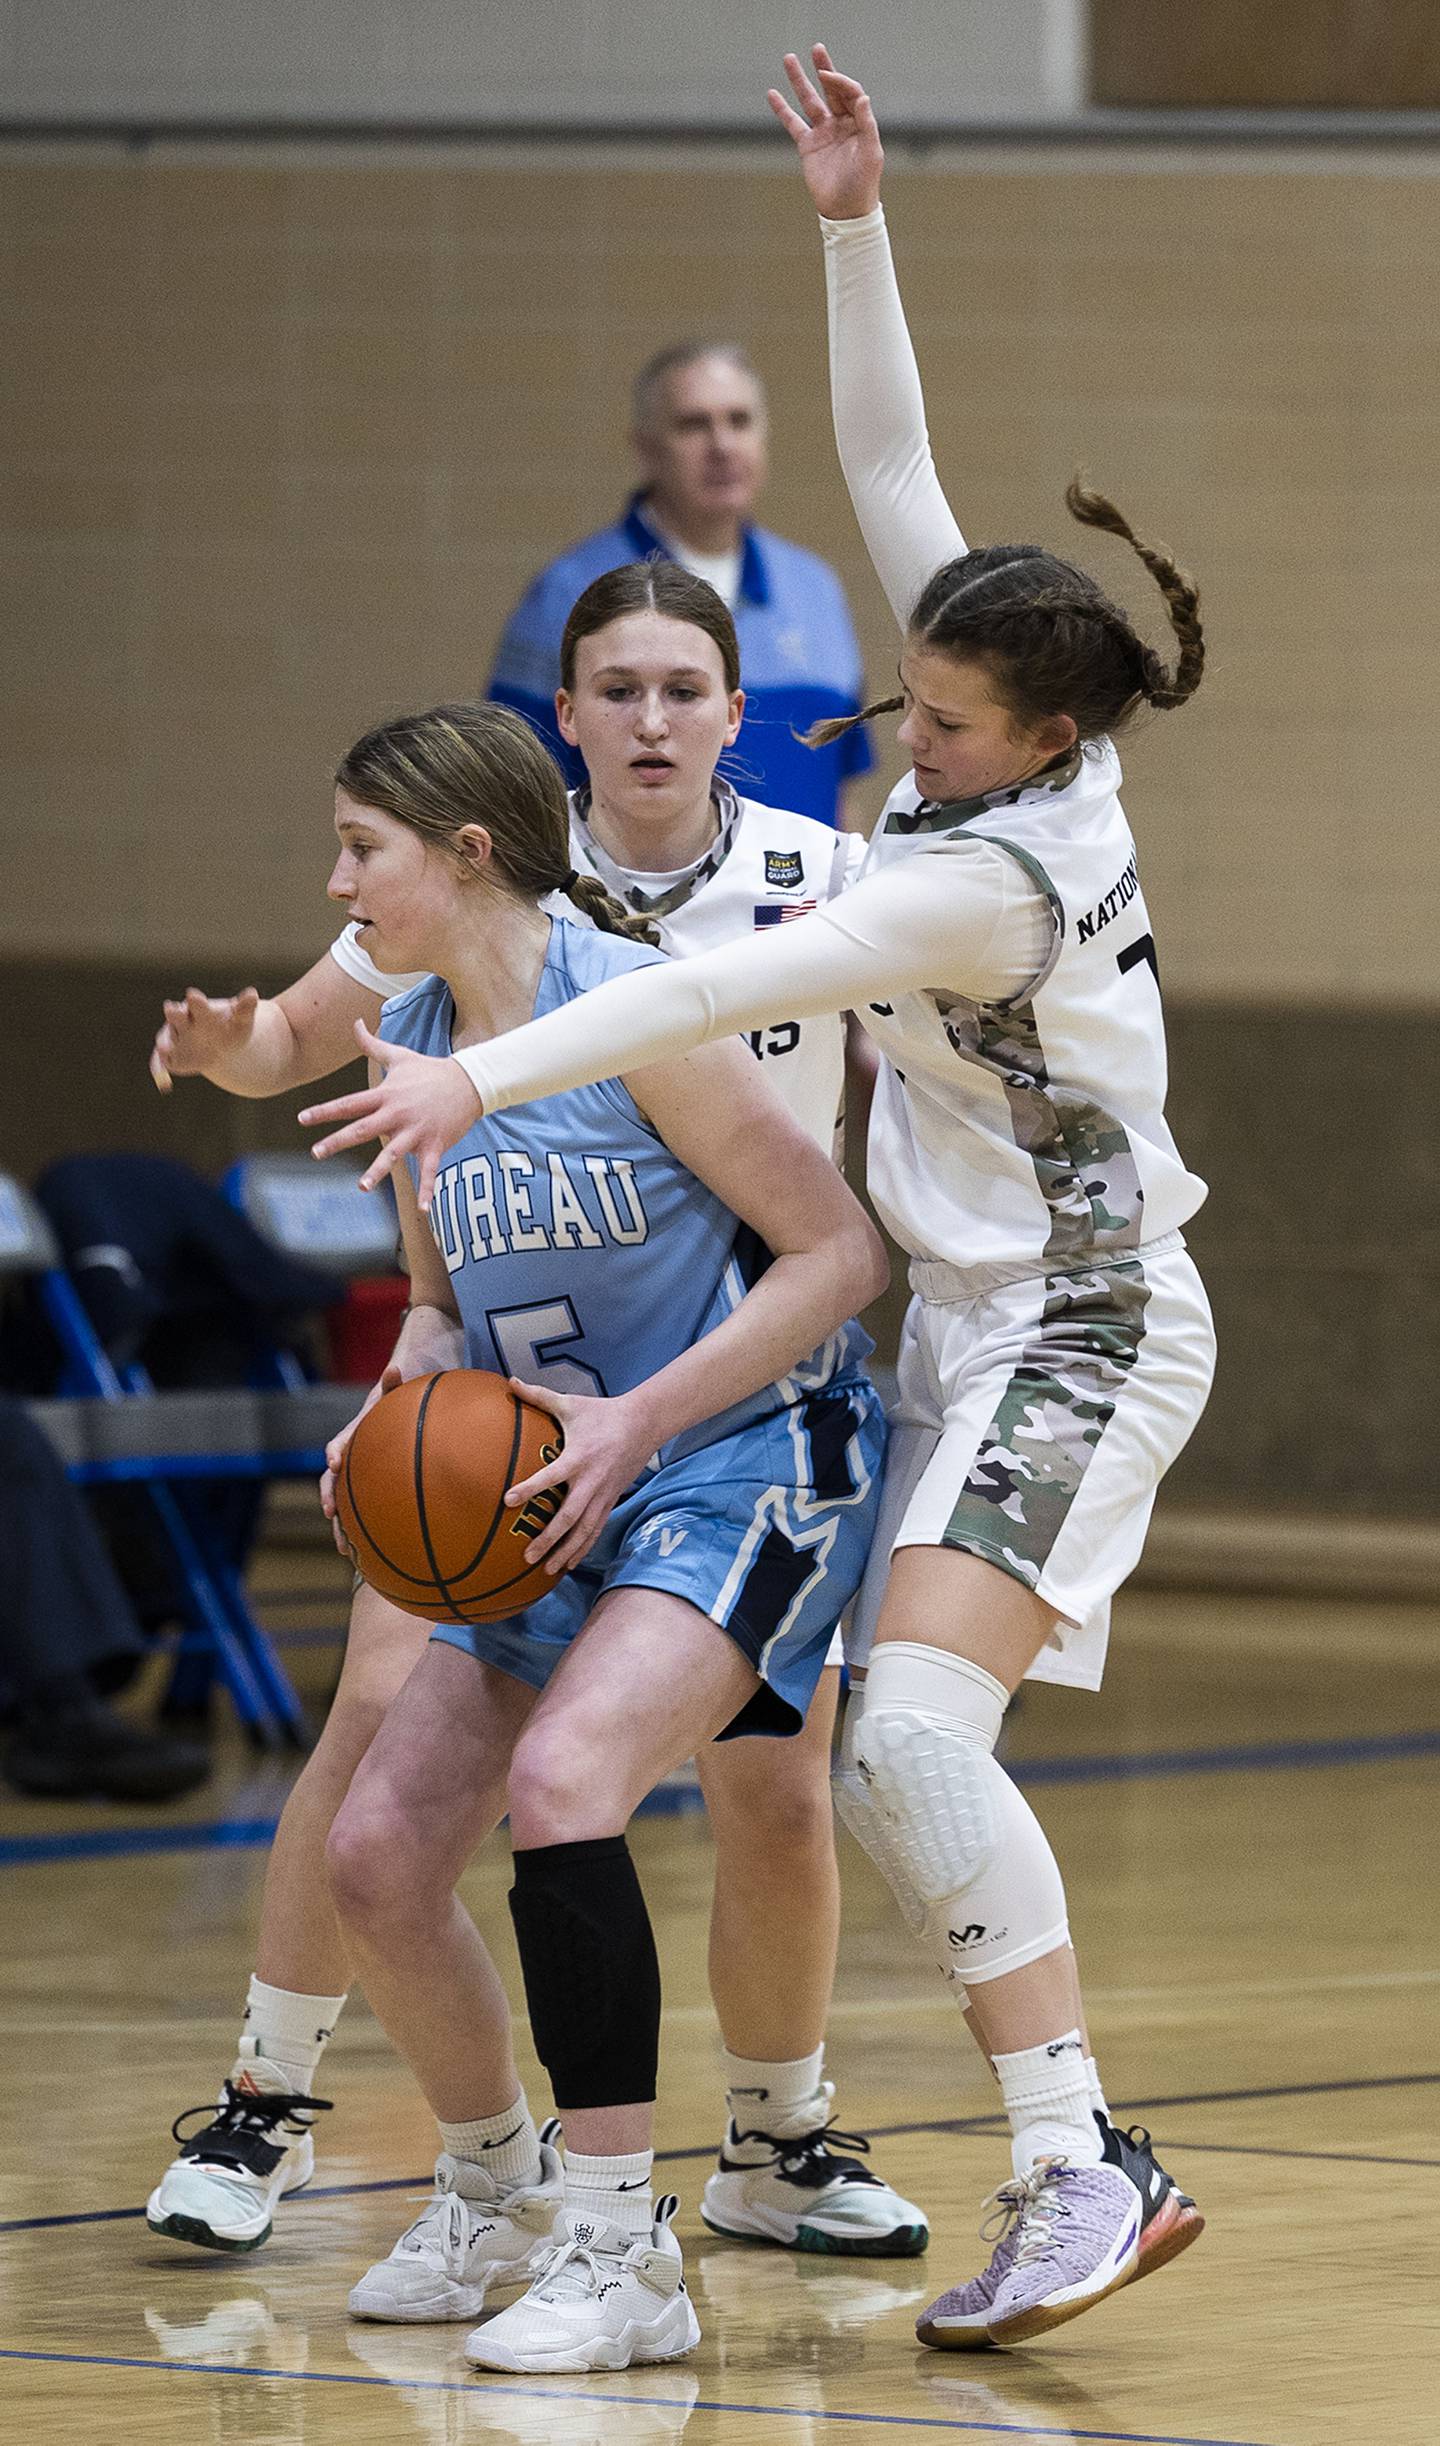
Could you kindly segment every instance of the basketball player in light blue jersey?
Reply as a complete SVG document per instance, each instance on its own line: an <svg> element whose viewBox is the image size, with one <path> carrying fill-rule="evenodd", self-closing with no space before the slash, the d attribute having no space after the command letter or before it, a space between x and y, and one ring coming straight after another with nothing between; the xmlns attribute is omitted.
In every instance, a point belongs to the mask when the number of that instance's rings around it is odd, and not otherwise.
<svg viewBox="0 0 1440 2446"><path fill-rule="evenodd" d="M507 1370L564 1424L564 1455L511 1492L514 1505L558 1486L560 1507L529 1548L556 1576L554 1590L508 1621L440 1626L387 1714L336 1816L327 1849L332 1891L372 2006L416 2072L441 2125L443 2190L484 2202L480 2241L456 2200L468 2283L535 2274L527 2293L468 2340L476 2365L506 2371L576 2371L679 2357L699 2340L666 2201L652 2206L650 2142L660 2019L659 1965L623 1831L639 1799L702 1744L726 1734L799 1730L841 1612L858 1585L873 1529L885 1430L852 1315L884 1282L881 1244L833 1166L773 1095L743 1043L476 1123L447 1149L427 1229L407 1173L397 1183L413 1300L391 1364L402 1378L460 1362ZM571 865L566 798L556 767L520 718L485 705L391 722L356 745L337 776L338 863L331 883L383 970L434 973L385 1008L383 1044L445 1055L533 1015L566 1007L597 983L664 959L622 935L638 923ZM512 1908L534 2039L566 2128L564 2192L518 2088L503 1993L477 1931L453 1893L459 1872L508 1807L516 1871ZM359 2314L415 2315L404 2239L352 2298ZM570 892L593 925L552 917L538 904Z"/></svg>
<svg viewBox="0 0 1440 2446"><path fill-rule="evenodd" d="M839 1940L839 1880L829 1782L841 1658L838 1632L800 1734L793 1741L708 1743L695 1758L714 1840L714 1895L707 1961L724 2050L726 2128L700 2207L706 2223L734 2238L829 2255L912 2256L927 2242L925 2215L878 2174L860 2137L836 2129L824 2041ZM864 844L807 818L738 797L721 776L740 722L741 670L734 619L710 585L663 561L606 573L574 605L564 635L559 717L586 760L588 787L570 800L572 864L655 928L665 951L684 957L738 938L780 946L806 908L828 905L854 876ZM150 2198L153 2229L200 2247L252 2249L266 2240L282 2199L308 2181L315 2166L309 2107L285 2115L284 2098L311 2092L352 1971L322 1873L324 1842L350 1776L426 1641L427 1628L363 1586L357 1591L341 1681L317 1747L288 1799L267 1876L241 2046L221 2115L195 2131ZM422 978L385 973L351 922L311 972L275 1001L190 995L170 1002L154 1055L157 1076L198 1071L235 1093L268 1095L326 1074L353 1055L355 1021L377 1022L384 999ZM819 1147L832 1148L846 1056L845 1024L829 1014L750 1032L749 1042L783 1101ZM449 2194L365 2303L392 2316L474 2316L480 2297L445 2242L456 2204ZM543 1366L542 1381L563 1390L587 1382L563 1341ZM454 1254L467 1190L454 1179L436 1213ZM507 1328L522 1374L538 1366L528 1346Z"/></svg>
<svg viewBox="0 0 1440 2446"><path fill-rule="evenodd" d="M668 1147L620 1081L607 1081L473 1125L448 1153L437 1183L430 1221L464 1330L465 1364L524 1379L537 1396L613 1397L629 1393L732 1316L771 1263L770 1252ZM714 1445L755 1421L785 1413L783 1433L823 1434L838 1400L844 1413L842 1444L851 1431L848 1393L830 1395L833 1381L855 1381L870 1343L857 1326L850 1323L785 1374L656 1451L660 1466ZM605 980L663 956L594 929L554 920L533 1005L537 1017ZM449 985L435 976L385 1005L381 1039L423 1052L450 1053L457 1009ZM709 1579L701 1544L729 1544L692 1530L677 1580ZM790 1567L798 1587L812 1577L813 1553L798 1544ZM533 1608L505 1638L544 1635ZM579 1602L573 1584L555 1592L553 1619ZM477 1628L460 1643L481 1653L491 1633ZM572 1480L573 1460L568 1453L555 1482ZM793 1730L785 1710L767 1729ZM583 1523L557 1560L575 1554Z"/></svg>

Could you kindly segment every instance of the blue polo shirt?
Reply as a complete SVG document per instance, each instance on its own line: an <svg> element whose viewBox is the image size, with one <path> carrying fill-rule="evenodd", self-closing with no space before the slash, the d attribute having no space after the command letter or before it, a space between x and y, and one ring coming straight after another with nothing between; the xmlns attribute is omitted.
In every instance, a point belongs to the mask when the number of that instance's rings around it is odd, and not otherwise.
<svg viewBox="0 0 1440 2446"><path fill-rule="evenodd" d="M742 795L836 824L840 783L870 768L874 753L863 729L820 751L807 750L796 736L820 720L854 713L863 701L859 650L837 573L819 557L768 530L745 528L739 594L734 607L747 705L740 735L719 768ZM674 556L644 515L642 496L635 495L620 522L576 544L539 573L506 625L487 686L487 696L524 714L545 737L574 787L586 779L581 759L557 734L554 710L562 632L574 601L597 576L626 563Z"/></svg>

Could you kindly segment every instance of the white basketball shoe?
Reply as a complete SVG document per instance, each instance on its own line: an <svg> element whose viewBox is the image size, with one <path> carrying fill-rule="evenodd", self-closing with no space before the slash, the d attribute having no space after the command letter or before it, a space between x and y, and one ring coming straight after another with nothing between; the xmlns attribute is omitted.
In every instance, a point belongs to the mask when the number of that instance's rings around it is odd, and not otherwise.
<svg viewBox="0 0 1440 2446"><path fill-rule="evenodd" d="M466 2359L478 2368L510 2373L609 2371L681 2358L697 2347L701 2331L684 2281L681 2248L670 2227L679 2200L669 2193L657 2203L649 2236L632 2236L619 2227L568 2208L550 2261L520 2299L475 2330L465 2341Z"/></svg>
<svg viewBox="0 0 1440 2446"><path fill-rule="evenodd" d="M565 2201L561 2162L550 2140L560 2127L551 2121L542 2128L540 2179L504 2188L480 2164L441 2153L435 2165L435 2191L419 2218L399 2237L391 2252L360 2279L349 2295L349 2314L359 2319L408 2323L442 2322L478 2317L491 2286L527 2282L554 2253L557 2219Z"/></svg>
<svg viewBox="0 0 1440 2446"><path fill-rule="evenodd" d="M255 2038L242 2038L235 2072L224 2081L218 2111L207 2106L188 2110L171 2126L176 2140L190 2115L207 2114L211 2119L188 2139L147 2202L146 2219L152 2231L205 2248L241 2252L257 2249L271 2235L276 2201L310 2182L315 2168L311 2126L316 2114L330 2110L330 2102L295 2090L290 2076L261 2055Z"/></svg>
<svg viewBox="0 0 1440 2446"><path fill-rule="evenodd" d="M700 2214L710 2230L737 2239L767 2242L800 2252L865 2257L910 2257L925 2251L929 2233L924 2213L846 2151L868 2154L869 2142L862 2135L842 2133L826 2120L835 2090L827 2082L775 2132L743 2129L731 2122L716 2168L704 2186Z"/></svg>

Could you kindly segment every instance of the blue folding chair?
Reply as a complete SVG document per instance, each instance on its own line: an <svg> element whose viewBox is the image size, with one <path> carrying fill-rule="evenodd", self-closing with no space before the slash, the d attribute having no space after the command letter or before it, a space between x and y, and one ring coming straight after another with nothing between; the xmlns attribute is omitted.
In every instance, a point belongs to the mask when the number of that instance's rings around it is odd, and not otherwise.
<svg viewBox="0 0 1440 2446"><path fill-rule="evenodd" d="M307 1746L311 1737L304 1710L270 1639L254 1616L238 1569L216 1535L199 1498L205 1483L318 1476L326 1443L355 1412L367 1388L309 1381L291 1352L263 1352L250 1385L223 1390L175 1391L154 1388L143 1367L113 1365L64 1266L47 1218L20 1184L0 1173L0 1278L33 1277L63 1360L56 1396L29 1404L77 1485L131 1485L144 1490L176 1568L184 1623L169 1695L180 1706L200 1702L218 1673L247 1732L257 1744ZM259 1226L294 1254L322 1255L335 1272L372 1272L394 1257L393 1227L358 1190L354 1176L326 1179L308 1159L254 1158L240 1172L235 1195ZM307 1203L302 1180L314 1176L315 1200Z"/></svg>

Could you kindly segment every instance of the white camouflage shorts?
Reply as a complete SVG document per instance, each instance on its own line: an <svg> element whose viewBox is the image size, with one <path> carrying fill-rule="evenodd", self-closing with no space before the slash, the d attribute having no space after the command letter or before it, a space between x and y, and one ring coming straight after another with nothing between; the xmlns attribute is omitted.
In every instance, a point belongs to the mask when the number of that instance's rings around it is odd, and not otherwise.
<svg viewBox="0 0 1440 2446"><path fill-rule="evenodd" d="M1100 1270L1028 1278L970 1296L913 1298L903 1327L888 1460L875 1541L847 1639L848 1662L863 1667L873 1641L893 1550L904 1545L945 1546L976 1555L1031 1587L1061 1619L1031 1670L1031 1677L1098 1689L1108 1640L1110 1600L1140 1558L1158 1483L1190 1435L1209 1395L1215 1341L1208 1303L1197 1270L1177 1236Z"/></svg>

